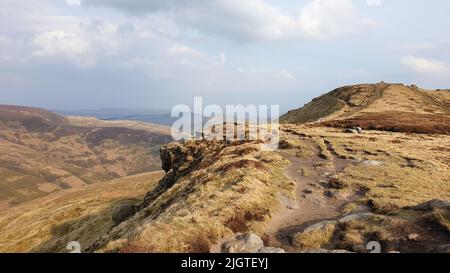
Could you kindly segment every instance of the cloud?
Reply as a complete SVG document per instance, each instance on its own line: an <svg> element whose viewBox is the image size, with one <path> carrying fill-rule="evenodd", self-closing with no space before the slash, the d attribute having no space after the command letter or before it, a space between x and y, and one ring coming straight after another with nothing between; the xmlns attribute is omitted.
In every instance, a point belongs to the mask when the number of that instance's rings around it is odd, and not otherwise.
<svg viewBox="0 0 450 273"><path fill-rule="evenodd" d="M353 0L313 0L304 6L300 12L299 24L303 32L309 37L327 39L348 35L361 30L375 25L375 21L368 18L359 16L353 4Z"/></svg>
<svg viewBox="0 0 450 273"><path fill-rule="evenodd" d="M353 0L311 0L304 6L292 11L286 10L262 0L213 0L209 1L193 0L180 0L172 1L154 0L150 1L128 0L84 0L82 4L90 7L107 6L140 16L144 14L152 16L162 13L166 13L168 18L172 18L181 26L188 27L209 35L220 36L239 42L249 42L276 41L286 39L331 39L356 32L374 25L374 21L358 14Z"/></svg>
<svg viewBox="0 0 450 273"><path fill-rule="evenodd" d="M408 56L401 59L403 65L407 68L418 74L424 75L437 76L450 76L450 67L446 63L439 61L433 60L429 60L424 58L420 58L412 56Z"/></svg>
<svg viewBox="0 0 450 273"><path fill-rule="evenodd" d="M434 52L446 53L450 52L450 41L446 40L442 40L438 41L430 41L418 43L415 43L403 44L394 48L399 50L411 52L411 54L414 54L418 52L436 53Z"/></svg>
<svg viewBox="0 0 450 273"><path fill-rule="evenodd" d="M220 53L218 57L219 64L224 65L226 64L227 59L227 55L224 53Z"/></svg>
<svg viewBox="0 0 450 273"><path fill-rule="evenodd" d="M82 68L89 68L95 66L95 57L90 41L74 33L68 33L56 30L36 34L32 41L32 48L33 46L32 56L39 57L61 57L70 61Z"/></svg>
<svg viewBox="0 0 450 273"><path fill-rule="evenodd" d="M378 6L382 5L382 1L380 0L366 0L366 3L370 6Z"/></svg>
<svg viewBox="0 0 450 273"><path fill-rule="evenodd" d="M286 80L290 81L296 79L294 75L290 72L285 69L277 70L262 69L254 68L238 67L237 72L242 73L245 77L250 78L254 78L256 75L256 77L262 79L270 79L286 81Z"/></svg>
<svg viewBox="0 0 450 273"><path fill-rule="evenodd" d="M72 6L80 6L81 4L81 0L66 0L67 5Z"/></svg>

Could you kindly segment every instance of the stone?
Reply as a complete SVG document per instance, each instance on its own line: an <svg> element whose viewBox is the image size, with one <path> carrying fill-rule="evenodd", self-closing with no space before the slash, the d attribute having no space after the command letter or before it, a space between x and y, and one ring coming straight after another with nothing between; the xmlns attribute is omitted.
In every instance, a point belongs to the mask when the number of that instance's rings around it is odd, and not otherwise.
<svg viewBox="0 0 450 273"><path fill-rule="evenodd" d="M373 166L377 167L383 165L383 162L382 161L372 160L366 160L361 163L361 164L365 166Z"/></svg>
<svg viewBox="0 0 450 273"><path fill-rule="evenodd" d="M411 209L417 211L430 211L437 208L442 209L450 209L450 202L445 201L443 200L436 199L429 201L410 208Z"/></svg>
<svg viewBox="0 0 450 273"><path fill-rule="evenodd" d="M328 226L337 224L337 221L330 220L332 221L324 221L311 225L304 229L302 233L307 233L312 232L318 230L324 229Z"/></svg>
<svg viewBox="0 0 450 273"><path fill-rule="evenodd" d="M284 249L271 247L263 247L265 248L261 248L258 252L259 253L286 253Z"/></svg>
<svg viewBox="0 0 450 273"><path fill-rule="evenodd" d="M235 240L228 242L224 243L222 247L223 252L228 253L258 253L258 251L264 247L264 243L263 242L259 236L253 233L246 233L248 234L243 234L237 235Z"/></svg>
<svg viewBox="0 0 450 273"><path fill-rule="evenodd" d="M343 223L351 221L360 220L364 220L369 218L375 215L376 214L370 213L361 213L359 214L354 214L346 216L338 220L339 223Z"/></svg>
<svg viewBox="0 0 450 273"><path fill-rule="evenodd" d="M420 235L413 233L415 234L409 234L408 237L409 240L417 240L419 236Z"/></svg>
<svg viewBox="0 0 450 273"><path fill-rule="evenodd" d="M358 131L354 129L350 128L348 128L343 131L346 133L358 134Z"/></svg>

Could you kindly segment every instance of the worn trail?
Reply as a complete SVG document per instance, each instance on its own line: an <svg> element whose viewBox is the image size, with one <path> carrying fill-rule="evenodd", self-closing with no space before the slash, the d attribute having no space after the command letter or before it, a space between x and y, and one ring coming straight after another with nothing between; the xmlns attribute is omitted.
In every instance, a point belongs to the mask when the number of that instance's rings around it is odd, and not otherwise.
<svg viewBox="0 0 450 273"><path fill-rule="evenodd" d="M320 157L320 150L317 145L313 140L306 138L302 138L302 142L303 140L315 148L314 156L309 158L287 157L291 164L286 170L287 177L296 183L295 200L290 199L284 196L280 196L280 201L283 207L278 213L273 216L271 221L268 226L267 233L269 236L269 245L275 247L280 247L289 252L294 252L297 250L290 244L290 236L312 224L322 221L337 218L340 214L339 209L347 202L328 197L324 194L329 177L343 170L351 161L339 157L335 155L329 160Z"/></svg>

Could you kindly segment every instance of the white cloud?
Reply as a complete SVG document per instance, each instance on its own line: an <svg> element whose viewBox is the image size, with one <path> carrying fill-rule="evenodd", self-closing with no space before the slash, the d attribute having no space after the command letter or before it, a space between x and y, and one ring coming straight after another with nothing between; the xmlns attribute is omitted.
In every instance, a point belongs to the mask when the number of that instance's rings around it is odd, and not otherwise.
<svg viewBox="0 0 450 273"><path fill-rule="evenodd" d="M310 37L324 39L334 38L347 35L375 25L375 21L368 18L359 16L353 4L353 0L313 0L304 6L300 12L300 17L299 19L300 27L305 34Z"/></svg>
<svg viewBox="0 0 450 273"><path fill-rule="evenodd" d="M226 64L227 59L227 55L224 53L220 53L218 57L219 60L219 64L224 65Z"/></svg>
<svg viewBox="0 0 450 273"><path fill-rule="evenodd" d="M81 0L66 0L66 3L70 6L80 6L81 4Z"/></svg>
<svg viewBox="0 0 450 273"><path fill-rule="evenodd" d="M32 55L36 57L62 57L72 62L81 67L91 67L95 66L95 57L92 51L92 47L89 41L80 36L73 33L67 33L63 31L55 30L57 31L50 31L36 34L32 42L33 52L32 50Z"/></svg>
<svg viewBox="0 0 450 273"><path fill-rule="evenodd" d="M245 77L250 78L254 78L255 76L260 79L270 79L286 81L286 80L290 81L296 79L294 75L290 72L285 69L277 70L263 69L253 68L239 67L238 66L237 71L245 75Z"/></svg>
<svg viewBox="0 0 450 273"><path fill-rule="evenodd" d="M412 56L402 58L402 64L407 68L418 74L424 75L439 76L450 76L450 67L446 63L439 61L433 60L429 60L424 58L420 58Z"/></svg>
<svg viewBox="0 0 450 273"><path fill-rule="evenodd" d="M382 1L380 0L366 0L366 3L370 6L378 6L382 5Z"/></svg>
<svg viewBox="0 0 450 273"><path fill-rule="evenodd" d="M162 1L116 0L112 1L100 0L83 0L83 4L89 6L110 6L134 14L141 15L145 13L152 15L166 13L168 18L172 18L181 26L194 29L209 35L220 36L236 41L245 42L276 41L286 39L330 39L353 33L374 25L374 21L358 14L354 4L354 0L309 0L305 6L297 8L298 12L286 10L262 0L220 0L206 1L192 0Z"/></svg>

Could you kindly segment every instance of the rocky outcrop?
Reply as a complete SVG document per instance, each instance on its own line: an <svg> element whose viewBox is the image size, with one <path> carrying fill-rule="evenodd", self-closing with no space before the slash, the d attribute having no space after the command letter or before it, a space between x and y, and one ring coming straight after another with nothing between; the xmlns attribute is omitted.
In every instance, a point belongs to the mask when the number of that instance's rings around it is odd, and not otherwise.
<svg viewBox="0 0 450 273"><path fill-rule="evenodd" d="M147 194L143 202L141 203L140 208L146 207L163 193L172 187L178 179L186 175L192 171L204 160L206 156L213 161L215 157L210 155L218 154L225 146L229 145L229 142L223 141L208 141L204 140L202 141L188 141L184 143L175 142L165 145L160 148L160 155L162 163L162 168L166 173L166 174L154 189ZM205 164L210 164L213 162L203 162Z"/></svg>
<svg viewBox="0 0 450 273"><path fill-rule="evenodd" d="M419 211L431 211L435 209L443 209L450 210L450 202L442 200L435 199L430 201L429 201L410 208L410 210Z"/></svg>

